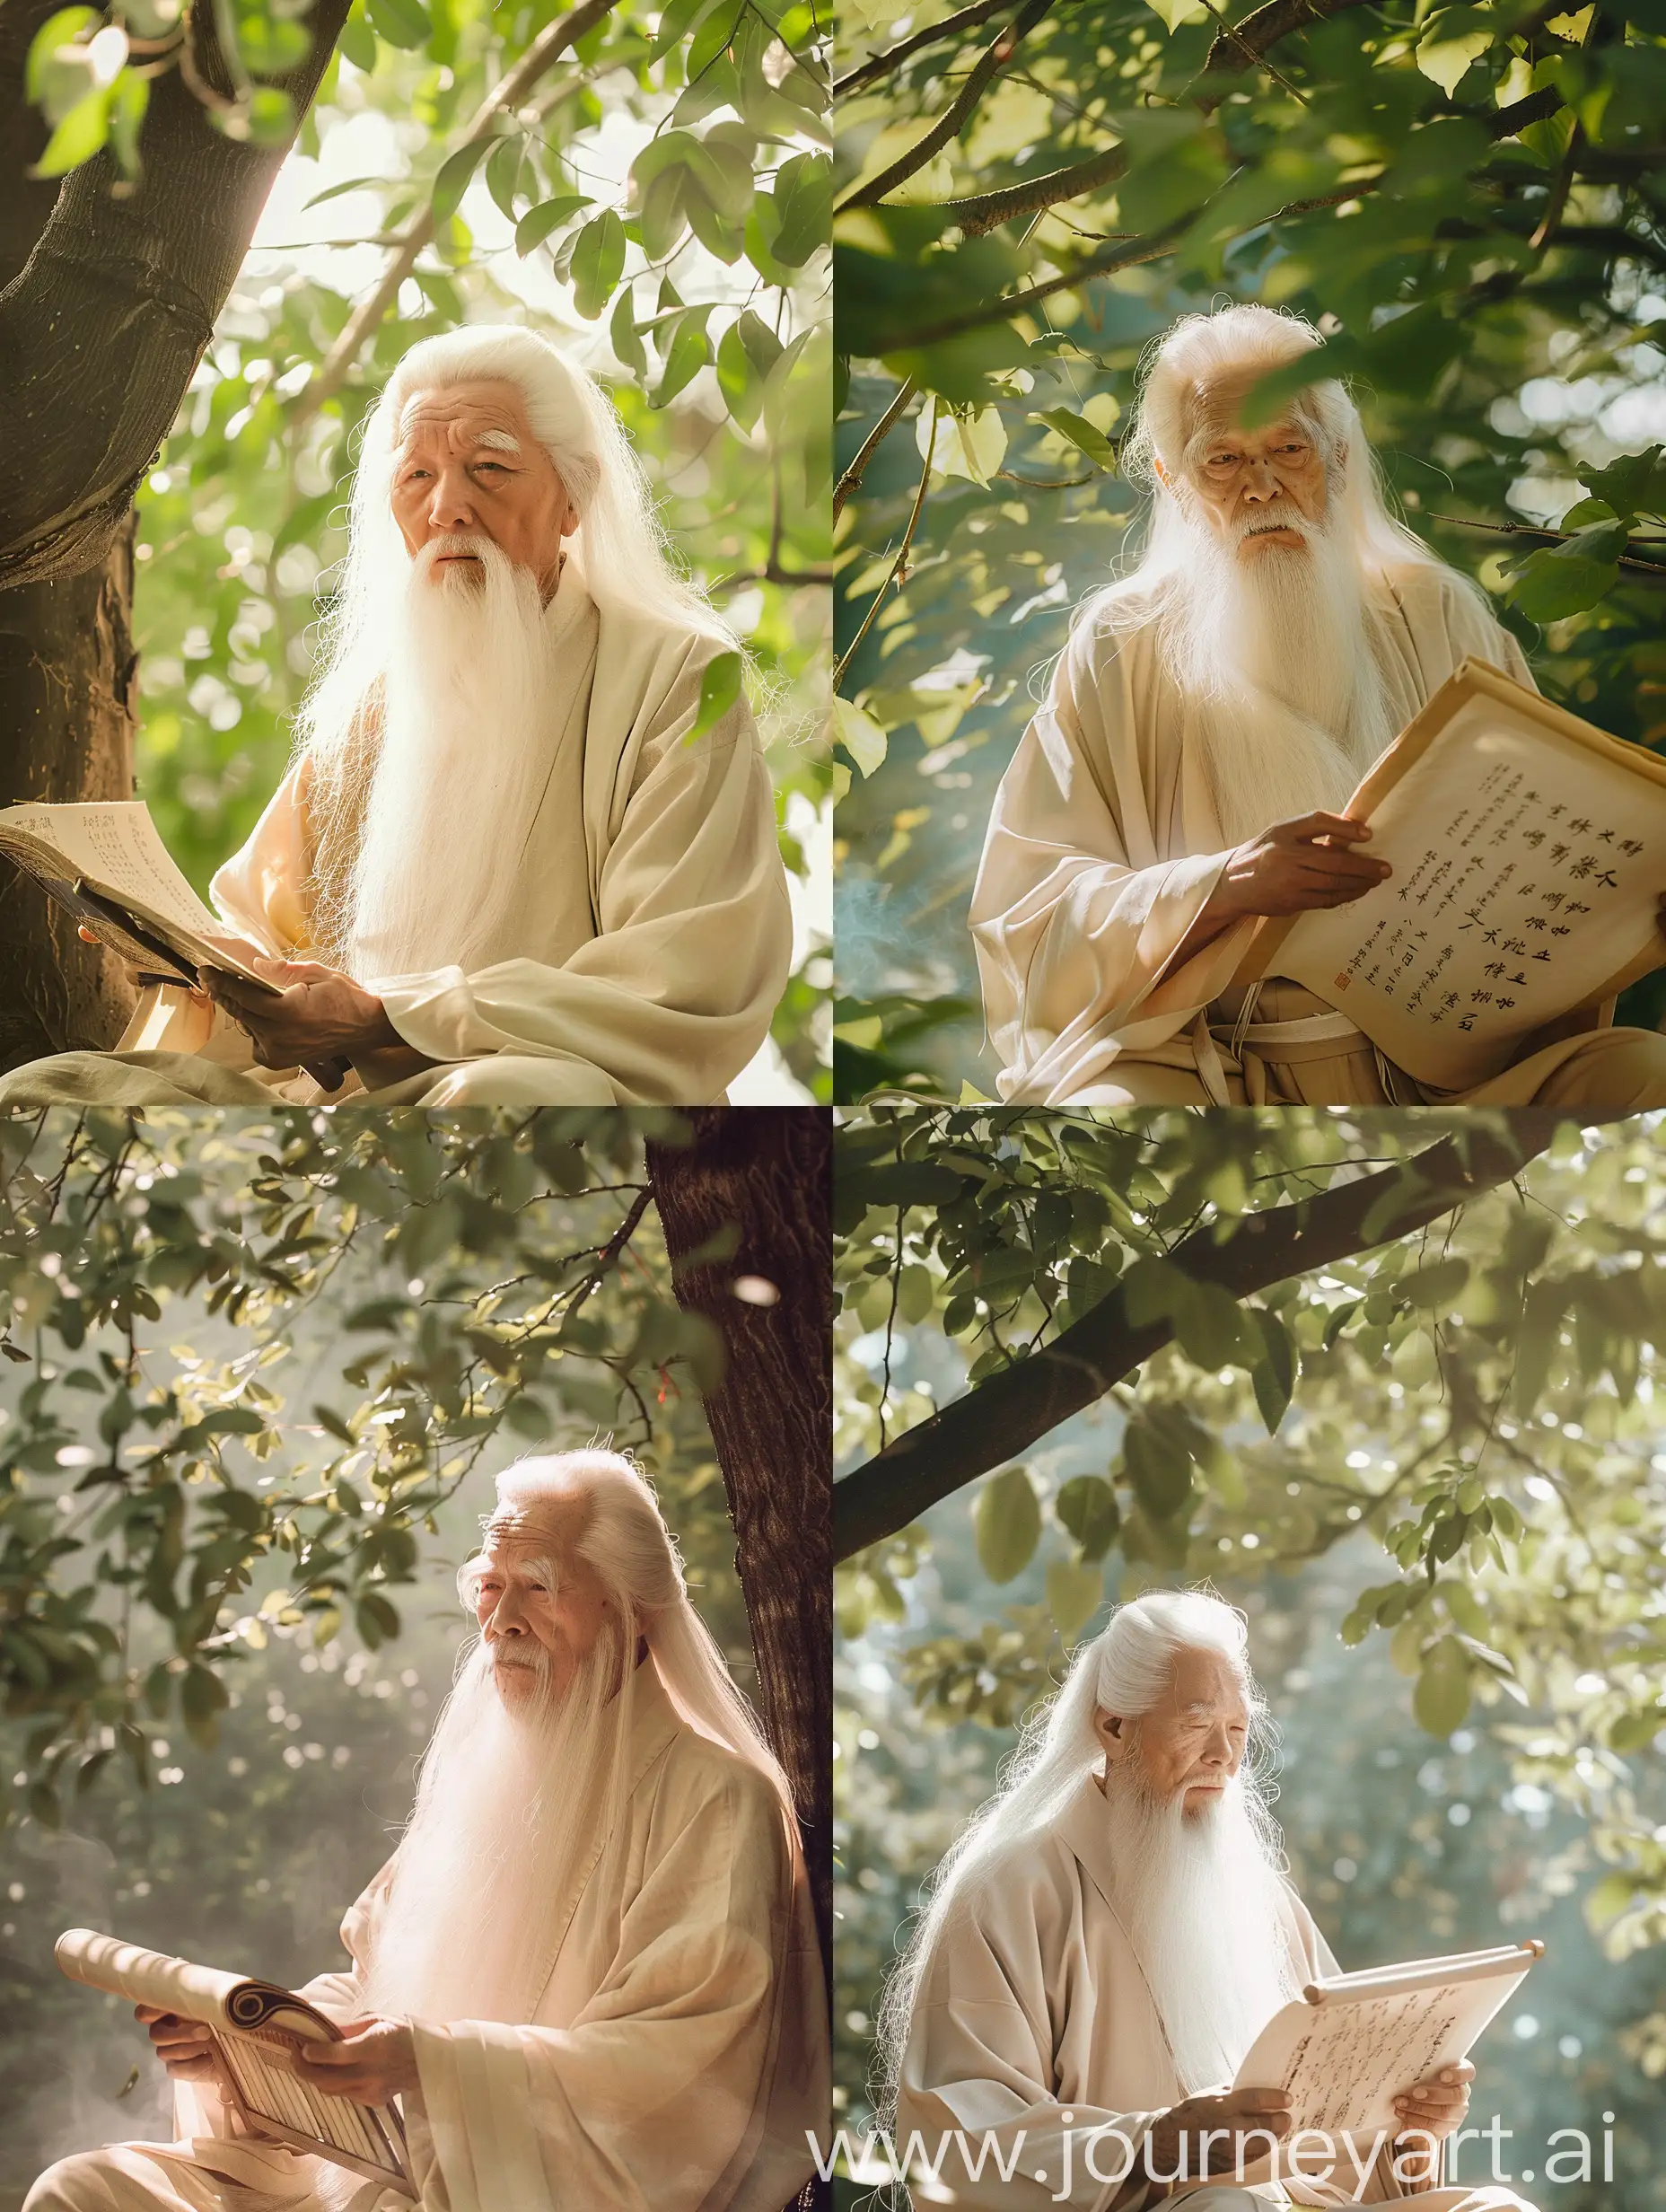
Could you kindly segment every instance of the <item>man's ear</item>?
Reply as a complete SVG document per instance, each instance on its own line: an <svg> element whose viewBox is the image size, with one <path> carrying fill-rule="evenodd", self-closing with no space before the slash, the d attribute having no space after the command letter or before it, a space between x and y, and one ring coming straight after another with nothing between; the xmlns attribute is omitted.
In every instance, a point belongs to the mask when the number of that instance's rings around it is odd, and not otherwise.
<svg viewBox="0 0 1666 2212"><path fill-rule="evenodd" d="M1153 453L1153 471L1158 480L1165 488L1169 488L1169 474L1161 458Z"/></svg>

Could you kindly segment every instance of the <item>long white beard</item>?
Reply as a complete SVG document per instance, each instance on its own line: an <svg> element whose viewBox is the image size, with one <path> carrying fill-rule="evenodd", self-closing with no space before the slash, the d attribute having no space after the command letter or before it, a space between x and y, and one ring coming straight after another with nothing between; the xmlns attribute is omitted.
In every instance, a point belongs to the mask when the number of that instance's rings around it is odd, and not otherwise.
<svg viewBox="0 0 1666 2212"><path fill-rule="evenodd" d="M1202 733L1205 764L1224 838L1236 846L1277 822L1317 810L1339 812L1393 734L1372 639L1374 619L1365 579L1345 526L1311 523L1292 504L1263 509L1242 519L1230 540L1180 508L1187 551L1171 577L1159 626L1164 658ZM1237 548L1249 531L1276 521L1302 531L1306 549L1269 545L1246 560Z"/></svg>
<svg viewBox="0 0 1666 2212"><path fill-rule="evenodd" d="M391 1889L375 1927L366 1997L367 2012L439 2023L471 2018L524 2023L531 2017L553 1960L557 1915L566 1903L582 1854L593 1849L599 1824L610 1821L628 1699L613 1694L618 1677L618 1644L604 1637L559 1699L550 1698L546 1672L519 1707L508 1707L494 1683L489 1649L479 1643L466 1660L425 1753L416 1805L399 1847Z"/></svg>
<svg viewBox="0 0 1666 2212"><path fill-rule="evenodd" d="M379 750L352 877L345 941L346 970L364 984L453 965L469 968L493 946L521 889L519 861L549 773L553 739L554 670L538 579L486 539L434 540L412 561L389 643ZM466 549L480 555L484 569L434 566L440 553Z"/></svg>
<svg viewBox="0 0 1666 2212"><path fill-rule="evenodd" d="M1182 1794L1166 1804L1153 1799L1138 1779L1112 1766L1106 1787L1106 1811L1115 1883L1114 1902L1146 1975L1186 2094L1232 2081L1260 2028L1298 1992L1277 1909L1278 1876L1253 1824L1241 1776L1197 1815L1185 1816Z"/></svg>

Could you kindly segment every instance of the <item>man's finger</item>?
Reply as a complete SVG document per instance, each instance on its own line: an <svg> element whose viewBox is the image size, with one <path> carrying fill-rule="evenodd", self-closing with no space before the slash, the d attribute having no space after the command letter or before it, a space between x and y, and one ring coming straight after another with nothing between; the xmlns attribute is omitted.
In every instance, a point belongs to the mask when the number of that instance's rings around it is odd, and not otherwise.
<svg viewBox="0 0 1666 2212"><path fill-rule="evenodd" d="M1302 841L1325 837L1344 845L1365 841L1373 834L1370 824L1357 819L1323 812L1316 812L1276 826L1278 830Z"/></svg>

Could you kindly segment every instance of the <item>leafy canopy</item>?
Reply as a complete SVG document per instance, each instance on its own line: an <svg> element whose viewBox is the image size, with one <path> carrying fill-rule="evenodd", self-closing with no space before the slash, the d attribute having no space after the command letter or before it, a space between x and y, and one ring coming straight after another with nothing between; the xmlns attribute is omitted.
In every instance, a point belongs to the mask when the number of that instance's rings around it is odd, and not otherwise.
<svg viewBox="0 0 1666 2212"><path fill-rule="evenodd" d="M49 1826L118 1751L145 1782L154 1727L173 1716L198 1746L210 1746L240 1664L276 1624L326 1646L348 1625L372 1651L401 1631L396 1593L417 1581L442 1513L501 1439L559 1448L609 1434L693 1490L715 1471L698 1392L717 1382L723 1349L713 1325L677 1306L643 1158L646 1141L684 1142L687 1126L674 1113L563 1111L337 1119L295 1113L53 1115L0 1126L0 1713L26 1729L21 1771L33 1816ZM333 1317L325 1342L303 1354L322 1315Z"/></svg>

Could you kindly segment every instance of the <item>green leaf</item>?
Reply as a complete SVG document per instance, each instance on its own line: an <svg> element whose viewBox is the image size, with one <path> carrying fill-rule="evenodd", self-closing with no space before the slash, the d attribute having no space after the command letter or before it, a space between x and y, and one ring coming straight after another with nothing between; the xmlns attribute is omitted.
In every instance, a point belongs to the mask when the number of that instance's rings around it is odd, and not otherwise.
<svg viewBox="0 0 1666 2212"><path fill-rule="evenodd" d="M1413 1710L1419 1724L1430 1735L1443 1739L1450 1737L1464 1720L1469 1707L1469 1662L1463 1647L1454 1637L1443 1637L1424 1655L1413 1695Z"/></svg>
<svg viewBox="0 0 1666 2212"><path fill-rule="evenodd" d="M50 15L33 36L29 48L24 68L24 95L31 105L46 105L48 71L59 48L77 40L81 33L97 29L102 20L100 10L91 6L77 5L64 8Z"/></svg>
<svg viewBox="0 0 1666 2212"><path fill-rule="evenodd" d="M884 763L888 749L888 733L872 716L848 698L836 697L833 701L834 733L864 777L872 774Z"/></svg>
<svg viewBox="0 0 1666 2212"><path fill-rule="evenodd" d="M338 42L338 49L359 71L367 75L373 74L377 61L377 44L374 31L364 17L362 5L354 8L344 23Z"/></svg>
<svg viewBox="0 0 1666 2212"><path fill-rule="evenodd" d="M979 1562L992 1581L1001 1584L1016 1578L1033 1557L1041 1532L1041 1515L1035 1489L1026 1469L1018 1465L987 1478L979 1487L971 1509Z"/></svg>
<svg viewBox="0 0 1666 2212"><path fill-rule="evenodd" d="M1061 407L1033 413L1031 419L1046 423L1102 470L1114 473L1118 466L1118 452L1108 438L1083 417Z"/></svg>
<svg viewBox="0 0 1666 2212"><path fill-rule="evenodd" d="M742 694L743 662L739 651L732 649L716 654L702 671L699 699L695 720L683 742L691 745L710 732L735 705Z"/></svg>
<svg viewBox="0 0 1666 2212"><path fill-rule="evenodd" d="M525 141L518 136L499 136L494 144L487 162L486 175L488 191L499 212L513 223L515 219L513 203L525 154Z"/></svg>
<svg viewBox="0 0 1666 2212"><path fill-rule="evenodd" d="M68 110L56 127L39 161L28 173L39 180L64 175L101 151L110 135L110 89L101 87L92 91Z"/></svg>
<svg viewBox="0 0 1666 2212"><path fill-rule="evenodd" d="M1097 1611L1103 1594L1102 1577L1095 1567L1066 1559L1057 1559L1048 1563L1045 1576L1047 1604L1062 1643L1068 1646L1074 1643L1079 1632Z"/></svg>
<svg viewBox="0 0 1666 2212"><path fill-rule="evenodd" d="M800 267L820 247L831 243L832 164L828 155L805 154L783 163L776 176L774 197L780 222L770 249L776 259L788 268Z"/></svg>
<svg viewBox="0 0 1666 2212"><path fill-rule="evenodd" d="M1291 1401L1295 1380L1295 1347L1288 1330L1278 1314L1262 1307L1245 1310L1245 1322L1260 1338L1260 1351L1252 1363L1252 1380L1258 1408L1269 1435L1276 1434Z"/></svg>
<svg viewBox="0 0 1666 2212"><path fill-rule="evenodd" d="M364 176L348 180L328 188L311 196L303 205L303 212L346 194L369 189L380 189L385 186L387 179L377 176Z"/></svg>
<svg viewBox="0 0 1666 2212"><path fill-rule="evenodd" d="M378 36L395 47L413 51L426 43L434 35L434 23L421 0L365 0L365 14Z"/></svg>
<svg viewBox="0 0 1666 2212"><path fill-rule="evenodd" d="M1190 1455L1174 1432L1138 1415L1129 1420L1124 1441L1124 1464L1141 1505L1153 1521L1164 1522L1179 1514L1188 1504L1192 1486Z"/></svg>
<svg viewBox="0 0 1666 2212"><path fill-rule="evenodd" d="M462 147L448 157L436 175L431 192L431 207L436 228L445 224L460 206L469 182L494 144L489 138L482 138Z"/></svg>
<svg viewBox="0 0 1666 2212"><path fill-rule="evenodd" d="M622 218L609 207L583 226L575 243L570 266L575 311L587 320L599 320L623 272L627 242Z"/></svg>
<svg viewBox="0 0 1666 2212"><path fill-rule="evenodd" d="M665 367L651 404L656 408L662 408L688 384L712 357L712 349L704 326L711 310L710 303L685 309L672 327L673 335L665 354Z"/></svg>
<svg viewBox="0 0 1666 2212"><path fill-rule="evenodd" d="M1120 1526L1120 1510L1113 1487L1100 1476L1083 1475L1072 1478L1060 1488L1053 1503L1056 1515L1075 1541L1084 1562L1095 1563L1103 1558L1116 1540Z"/></svg>
<svg viewBox="0 0 1666 2212"><path fill-rule="evenodd" d="M647 374L647 356L636 320L632 287L625 285L618 293L609 324L609 341L616 358L641 382Z"/></svg>
<svg viewBox="0 0 1666 2212"><path fill-rule="evenodd" d="M564 190L529 209L517 224L514 242L516 254L523 259L582 207L593 204L590 197L574 190Z"/></svg>
<svg viewBox="0 0 1666 2212"><path fill-rule="evenodd" d="M1418 1268L1399 1277L1394 1287L1399 1298L1424 1311L1450 1305L1469 1283L1469 1267L1468 1260L1456 1257Z"/></svg>

